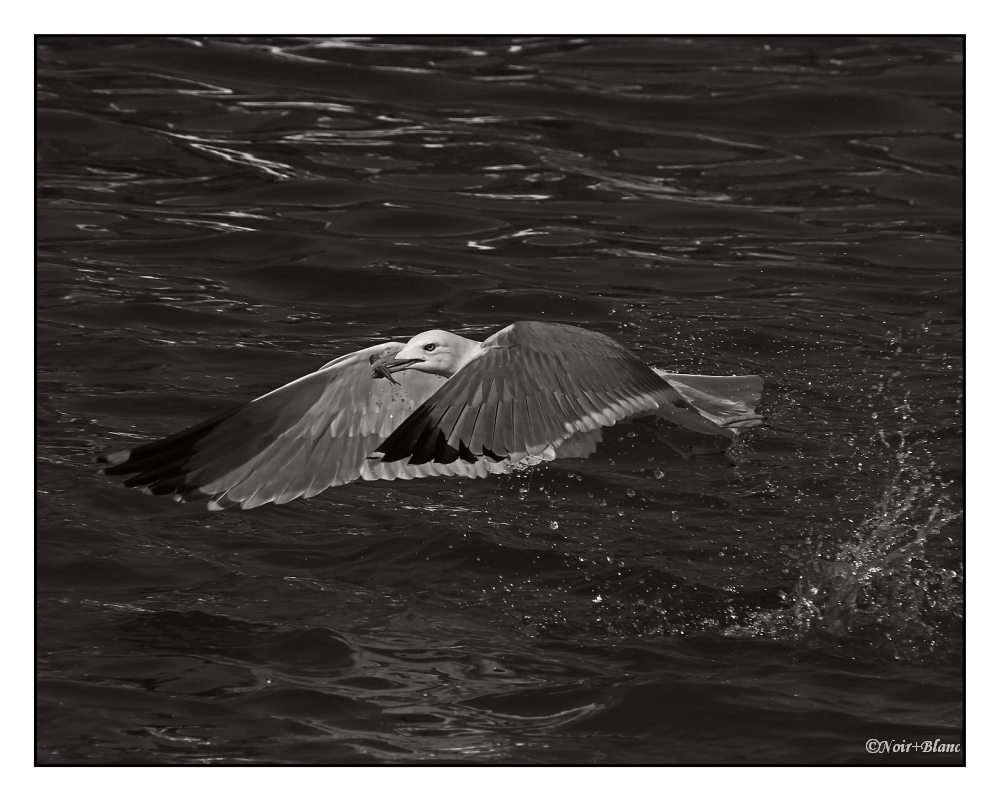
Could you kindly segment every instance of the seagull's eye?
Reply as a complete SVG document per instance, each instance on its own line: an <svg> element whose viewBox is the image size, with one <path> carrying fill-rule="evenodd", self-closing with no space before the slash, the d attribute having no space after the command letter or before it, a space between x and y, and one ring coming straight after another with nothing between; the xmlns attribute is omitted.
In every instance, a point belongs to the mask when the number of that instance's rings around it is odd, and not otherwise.
<svg viewBox="0 0 1000 801"><path fill-rule="evenodd" d="M437 346L435 343L428 343L423 346L423 349L427 352L431 352L435 350Z"/></svg>

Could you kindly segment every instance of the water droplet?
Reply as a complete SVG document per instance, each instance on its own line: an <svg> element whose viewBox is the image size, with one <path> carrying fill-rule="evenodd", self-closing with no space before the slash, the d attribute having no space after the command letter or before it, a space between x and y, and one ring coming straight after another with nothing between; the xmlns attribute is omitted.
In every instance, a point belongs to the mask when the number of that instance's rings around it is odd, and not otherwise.
<svg viewBox="0 0 1000 801"><path fill-rule="evenodd" d="M662 479L664 476L663 470L657 469L655 470L654 471L654 477L657 479Z"/></svg>
<svg viewBox="0 0 1000 801"><path fill-rule="evenodd" d="M626 494L630 497L635 497L636 494L634 489L630 488L628 488Z"/></svg>
<svg viewBox="0 0 1000 801"><path fill-rule="evenodd" d="M549 525L550 529L555 530L559 528L558 522L554 521L550 521Z"/></svg>

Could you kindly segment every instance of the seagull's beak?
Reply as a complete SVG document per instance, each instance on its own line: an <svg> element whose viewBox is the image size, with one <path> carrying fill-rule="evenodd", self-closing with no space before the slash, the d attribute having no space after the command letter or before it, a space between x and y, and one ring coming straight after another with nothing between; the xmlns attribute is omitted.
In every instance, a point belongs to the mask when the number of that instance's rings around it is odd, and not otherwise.
<svg viewBox="0 0 1000 801"><path fill-rule="evenodd" d="M401 371L422 360L418 358L404 359L399 359L390 357L378 358L372 356L369 361L372 366L372 378L386 378L393 383L399 383L392 378L392 373Z"/></svg>

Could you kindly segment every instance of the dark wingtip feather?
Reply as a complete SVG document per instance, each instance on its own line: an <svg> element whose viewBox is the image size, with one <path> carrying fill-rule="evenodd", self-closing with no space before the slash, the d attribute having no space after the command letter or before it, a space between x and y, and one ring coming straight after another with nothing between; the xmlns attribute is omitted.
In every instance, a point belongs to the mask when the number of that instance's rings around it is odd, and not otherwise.
<svg viewBox="0 0 1000 801"><path fill-rule="evenodd" d="M106 464L114 466L127 462L133 452L130 450L124 450L109 453L99 456L95 461L100 464ZM103 469L102 474L106 472Z"/></svg>
<svg viewBox="0 0 1000 801"><path fill-rule="evenodd" d="M427 426L412 449L412 453L409 464L419 465L434 461L454 462L458 455L458 451L450 448L447 444L444 432L435 427ZM439 459L439 453L443 458Z"/></svg>
<svg viewBox="0 0 1000 801"><path fill-rule="evenodd" d="M503 461L503 459L507 456L498 454L488 448L484 447L483 450L483 455L491 459L492 461L497 462Z"/></svg>
<svg viewBox="0 0 1000 801"><path fill-rule="evenodd" d="M381 462L394 462L410 457L409 465L421 465L430 462L450 464L460 459L468 463L475 463L478 459L465 442L459 442L458 448L449 445L447 432L430 422L430 414L417 412L377 447L376 452L382 454Z"/></svg>
<svg viewBox="0 0 1000 801"><path fill-rule="evenodd" d="M97 463L106 465L99 473L108 476L132 476L123 482L126 487L144 487L156 495L189 493L198 488L187 483L189 465L199 443L224 421L232 417L239 409L234 409L167 437L126 450L114 451L96 458Z"/></svg>
<svg viewBox="0 0 1000 801"><path fill-rule="evenodd" d="M394 431L376 448L375 452L382 454L381 461L386 462L398 461L410 456L427 426L428 415L425 409L419 409Z"/></svg>
<svg viewBox="0 0 1000 801"><path fill-rule="evenodd" d="M459 444L458 457L463 461L470 464L474 463L478 460L476 456L469 448L464 441L460 441Z"/></svg>

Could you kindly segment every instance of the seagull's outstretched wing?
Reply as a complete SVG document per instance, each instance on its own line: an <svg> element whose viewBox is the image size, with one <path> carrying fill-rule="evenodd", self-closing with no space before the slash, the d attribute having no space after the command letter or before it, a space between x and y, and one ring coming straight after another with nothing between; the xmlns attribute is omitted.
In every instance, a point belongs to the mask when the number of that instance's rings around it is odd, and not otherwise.
<svg viewBox="0 0 1000 801"><path fill-rule="evenodd" d="M574 327L551 323L517 322L484 341L483 352L458 371L377 448L385 463L409 458L409 464L477 462L484 456L497 460L545 453L578 433L592 431L636 415L656 413L678 424L701 432L732 437L736 434L694 411L682 395L624 347L604 335Z"/></svg>
<svg viewBox="0 0 1000 801"><path fill-rule="evenodd" d="M154 494L168 494L182 500L208 499L211 510L238 505L248 509L270 502L283 503L301 496L310 497L330 487L360 479L404 479L432 475L484 476L491 472L503 472L511 465L455 463L410 465L406 461L387 463L368 458L377 445L445 382L444 378L412 371L397 373L398 385L382 379L373 379L370 358L390 356L403 346L398 342L364 349L331 362L318 370L240 407L158 441L102 457L105 475L134 475L125 485L146 487Z"/></svg>

